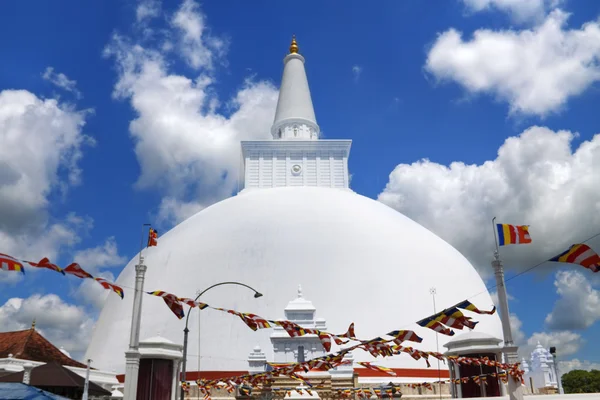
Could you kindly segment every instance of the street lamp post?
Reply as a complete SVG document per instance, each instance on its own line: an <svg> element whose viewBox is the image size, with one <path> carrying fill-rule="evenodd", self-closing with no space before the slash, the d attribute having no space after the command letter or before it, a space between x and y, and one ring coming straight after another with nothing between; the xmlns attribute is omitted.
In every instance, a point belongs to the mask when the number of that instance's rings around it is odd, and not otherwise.
<svg viewBox="0 0 600 400"><path fill-rule="evenodd" d="M186 322L184 330L183 354L182 371L182 380L186 380L186 367L187 351L188 335L189 331L188 326L189 318L192 307L190 307L187 314L186 318ZM207 288L201 292L196 296L195 301L196 301L205 293L209 290L215 287L225 285L235 285L242 286L246 287L255 292L254 298L258 298L263 296L262 294L250 286L239 282L235 282L223 282L215 284ZM184 400L185 391L181 385L180 394L180 400ZM200 357L200 354L197 355Z"/></svg>

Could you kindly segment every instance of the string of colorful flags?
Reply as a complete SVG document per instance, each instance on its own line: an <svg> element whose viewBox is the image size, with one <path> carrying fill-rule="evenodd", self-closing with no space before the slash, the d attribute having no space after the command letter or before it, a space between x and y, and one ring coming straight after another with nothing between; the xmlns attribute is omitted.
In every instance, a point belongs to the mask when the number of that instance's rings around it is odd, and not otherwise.
<svg viewBox="0 0 600 400"><path fill-rule="evenodd" d="M290 396L294 391L301 395L303 391L313 396L313 391L321 389L328 389L340 397L348 397L355 394L360 398L370 398L374 396L381 398L385 396L392 397L397 393L401 392L403 386L396 383L381 389L364 387L353 387L329 388L323 384L317 384L310 387L306 386L292 387L261 387L262 390L266 389L276 396ZM446 384L453 384L457 385L471 381L478 385L482 383L488 385L488 377L499 379L504 383L508 382L508 372L502 371L458 378L418 383L405 383L404 386L413 389L421 387L432 391L435 385ZM235 392L235 386L228 382L221 382L215 386L220 387L230 393ZM188 381L184 381L180 383L186 393L190 391L191 385ZM239 387L241 394L249 394L249 389L242 386ZM205 400L210 399L210 392L203 390Z"/></svg>
<svg viewBox="0 0 600 400"><path fill-rule="evenodd" d="M412 389L423 387L429 390L433 390L433 386L443 384L458 384L465 383L472 381L477 384L483 383L488 385L488 377L500 379L504 383L508 383L508 374L504 371L476 375L452 379L440 380L430 382L412 383L404 383L403 385ZM393 384L381 389L364 387L346 387L330 388L329 390L342 397L349 396L356 393L360 398L370 398L374 395L379 398L382 398L384 394L391 398L395 392L401 392L402 385L398 384ZM319 384L312 387L269 387L270 391L276 396L289 395L294 391L301 395L303 390L313 397L313 390L320 389L329 389L325 385ZM187 392L191 385L187 382L181 384ZM231 393L231 387L223 387Z"/></svg>
<svg viewBox="0 0 600 400"><path fill-rule="evenodd" d="M82 279L92 279L98 282L103 288L113 291L123 299L124 295L123 289L115 284L101 277L95 277L86 271L77 263L71 263L64 269L53 263L46 257L42 258L39 262L35 262L18 259L9 255L0 253L0 270L20 272L25 275L25 265L37 268L45 268L65 275L67 274L75 276ZM147 247L157 246L158 242L158 231L150 227L147 242Z"/></svg>
<svg viewBox="0 0 600 400"><path fill-rule="evenodd" d="M319 389L325 388L323 379L321 383L313 384L310 379L298 374L303 372L316 371L325 371L351 362L344 359L345 355L354 348L348 348L335 353L313 359L308 361L285 364L268 363L273 369L269 371L256 374L248 374L212 380L199 379L195 382L206 400L210 399L212 389L224 388L231 393L238 387L242 393L245 389L249 393L250 388L269 389L269 385L274 384L274 377L285 376L300 381L307 386L304 390ZM523 383L523 371L519 369L519 363L513 364L506 364L484 357L480 358L456 356L446 356L442 354L433 352L426 352L455 364L478 365L483 365L497 368L503 371L479 375L426 383L413 383L407 385L414 388L421 386L430 389L432 384L451 383L457 384L471 380L477 383L483 382L487 384L487 377L492 376L506 382L509 376ZM374 365L368 362L358 362L362 366L379 371L395 375L391 369ZM180 383L185 390L189 390L191 384L185 380ZM398 351L391 355L398 355ZM277 388L270 387L271 391ZM360 388L356 390L365 390Z"/></svg>
<svg viewBox="0 0 600 400"><path fill-rule="evenodd" d="M71 263L64 269L53 263L46 257L42 258L39 262L25 261L9 255L0 253L0 270L20 272L25 274L25 266L49 269L64 275L69 274L84 279L94 279L107 290L111 290L122 298L125 296L122 288L102 278L93 276L76 263ZM594 272L600 272L600 256L585 243L572 244L567 250L546 261L553 262L575 264L580 265ZM505 246L513 244L528 244L533 242L529 232L529 225L496 224L495 236L497 246ZM147 241L147 247L158 246L158 231L150 226ZM172 308L178 317L183 318L183 308L179 309L179 304L173 302L171 297L166 296L164 301ZM450 331L439 330L440 333L445 333ZM192 304L193 300L185 299ZM432 325L436 325L433 321Z"/></svg>
<svg viewBox="0 0 600 400"><path fill-rule="evenodd" d="M92 279L98 282L105 289L111 290L117 294L122 298L124 297L124 292L122 288L103 278L94 276L87 272L77 263L72 263L63 269L57 265L50 262L49 258L44 258L37 262L21 260L5 254L0 253L0 269L7 271L15 271L25 274L25 270L24 266L27 265L36 268L45 268L62 274L63 275L69 274L84 279Z"/></svg>
<svg viewBox="0 0 600 400"><path fill-rule="evenodd" d="M440 380L430 382L414 383L405 383L404 386L413 389L421 387L425 388L429 390L433 390L433 386L443 384L458 384L465 383L472 381L477 384L483 383L488 385L488 377L500 379L504 383L508 383L508 374L505 372L495 372L452 379ZM329 390L341 397L346 397L356 393L361 398L370 398L374 395L379 398L386 396L391 397L396 393L401 392L402 385L398 384L393 384L381 389L364 387L346 387L330 388ZM289 395L294 391L301 395L303 390L313 397L313 390L320 389L328 389L326 385L319 384L312 387L269 387L270 391L276 396ZM187 392L190 388L190 384L185 381L184 387ZM224 387L227 391L232 392L230 387Z"/></svg>

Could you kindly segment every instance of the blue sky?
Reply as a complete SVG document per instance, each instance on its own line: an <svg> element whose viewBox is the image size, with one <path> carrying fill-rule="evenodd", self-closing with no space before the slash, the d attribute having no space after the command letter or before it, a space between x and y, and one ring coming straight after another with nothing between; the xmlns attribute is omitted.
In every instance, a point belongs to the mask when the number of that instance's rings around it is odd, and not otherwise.
<svg viewBox="0 0 600 400"><path fill-rule="evenodd" d="M509 277L600 231L599 157L600 141L597 113L600 73L600 4L594 1L532 1L526 7L507 0L385 1L375 6L357 1L340 2L206 2L106 1L92 3L25 1L3 3L0 7L0 34L6 39L0 45L0 145L0 161L11 167L0 182L0 251L24 258L49 256L63 265L75 259L111 280L138 250L140 223L151 222L163 232L194 212L234 193L239 139L267 138L286 52L292 33L296 34L306 65L316 116L325 138L353 139L350 166L352 190L385 203L418 221L457 247L488 280L492 243L490 220L495 215L503 222L531 224L534 246L504 249ZM538 341L565 349L564 368L599 366L600 346L597 342L600 298L597 281L583 268L543 266L508 283L521 342L526 347ZM85 348L85 332L92 326L104 293L43 271L23 278L5 277L0 283L0 319L5 330L26 327L41 309L51 310L39 326L56 342L78 354ZM208 134L213 131L228 138L220 145ZM589 243L600 252L600 241Z"/></svg>

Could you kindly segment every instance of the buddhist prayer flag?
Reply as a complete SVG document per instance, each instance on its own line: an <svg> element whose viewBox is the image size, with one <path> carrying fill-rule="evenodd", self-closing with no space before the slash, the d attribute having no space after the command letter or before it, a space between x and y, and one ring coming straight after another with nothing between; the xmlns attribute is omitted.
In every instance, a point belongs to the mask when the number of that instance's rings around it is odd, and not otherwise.
<svg viewBox="0 0 600 400"><path fill-rule="evenodd" d="M122 288L102 278L97 277L93 279L95 280L101 284L103 288L110 290L111 290L121 297L122 300L124 297L124 293Z"/></svg>
<svg viewBox="0 0 600 400"><path fill-rule="evenodd" d="M496 310L495 306L492 307L492 310L488 311L483 310L479 310L477 307L467 300L462 301L464 302L459 303L453 307L471 311L479 314L492 315L494 314Z"/></svg>
<svg viewBox="0 0 600 400"><path fill-rule="evenodd" d="M525 244L533 242L528 231L529 227L528 225L516 226L518 225L501 224L497 224L498 238L498 245L503 246L511 244Z"/></svg>
<svg viewBox="0 0 600 400"><path fill-rule="evenodd" d="M205 303L199 302L189 298L178 298L178 302L179 301L191 307L197 307L201 310L203 310L208 307L209 307L209 305Z"/></svg>
<svg viewBox="0 0 600 400"><path fill-rule="evenodd" d="M549 261L558 262L577 264L589 269L594 272L600 271L600 256L588 246L584 244L574 244L566 251L550 259Z"/></svg>
<svg viewBox="0 0 600 400"><path fill-rule="evenodd" d="M346 333L338 335L334 335L334 336L338 337L342 338L341 337L350 339L354 339L356 338L354 328L354 322L352 322L349 327Z"/></svg>
<svg viewBox="0 0 600 400"><path fill-rule="evenodd" d="M397 344L401 344L404 341L411 341L419 343L422 342L423 339L417 335L416 335L414 331L406 330L398 330L387 333L388 336L392 336L396 339L392 340Z"/></svg>
<svg viewBox="0 0 600 400"><path fill-rule="evenodd" d="M0 270L20 272L24 274L25 273L23 265L20 261L10 256L4 254L0 254Z"/></svg>
<svg viewBox="0 0 600 400"><path fill-rule="evenodd" d="M457 307L453 307L443 311L435 316L434 319L449 327L460 329L462 330L465 326L473 330L478 322L479 321L473 321L468 317L464 316L464 315Z"/></svg>
<svg viewBox="0 0 600 400"><path fill-rule="evenodd" d="M79 264L75 263L71 263L73 264L68 265L64 270L65 273L73 275L83 279L84 278L92 278L93 280L93 276L81 268Z"/></svg>
<svg viewBox="0 0 600 400"><path fill-rule="evenodd" d="M150 228L149 231L147 247L157 246L158 232L158 231L152 228Z"/></svg>
<svg viewBox="0 0 600 400"><path fill-rule="evenodd" d="M48 258L45 257L37 263L27 262L31 265L38 268L46 268L60 273L64 275L65 275L65 273L60 267L55 264L51 263Z"/></svg>
<svg viewBox="0 0 600 400"><path fill-rule="evenodd" d="M439 322L435 320L434 319L433 317L429 317L417 322L418 325L431 329L435 331L449 336L453 336L455 333L454 331L446 327Z"/></svg>
<svg viewBox="0 0 600 400"><path fill-rule="evenodd" d="M147 292L148 294L160 297L162 297L165 303L174 314L180 319L181 319L185 316L182 304L178 298L173 294L162 291L155 291L151 292Z"/></svg>
<svg viewBox="0 0 600 400"><path fill-rule="evenodd" d="M371 363L367 362L358 362L358 364L366 368L377 371L386 373L390 375L396 376L396 374L392 369L385 367L373 365Z"/></svg>

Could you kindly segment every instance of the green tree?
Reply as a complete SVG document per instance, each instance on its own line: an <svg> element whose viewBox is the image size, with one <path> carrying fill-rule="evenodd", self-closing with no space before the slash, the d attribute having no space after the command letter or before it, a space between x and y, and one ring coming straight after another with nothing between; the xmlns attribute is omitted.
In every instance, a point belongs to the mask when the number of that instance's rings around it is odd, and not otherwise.
<svg viewBox="0 0 600 400"><path fill-rule="evenodd" d="M561 381L565 393L596 393L600 392L600 371L596 370L589 371L579 370L573 370L563 375Z"/></svg>

